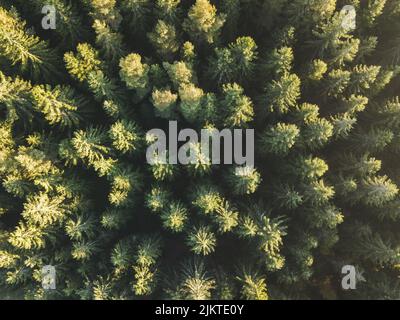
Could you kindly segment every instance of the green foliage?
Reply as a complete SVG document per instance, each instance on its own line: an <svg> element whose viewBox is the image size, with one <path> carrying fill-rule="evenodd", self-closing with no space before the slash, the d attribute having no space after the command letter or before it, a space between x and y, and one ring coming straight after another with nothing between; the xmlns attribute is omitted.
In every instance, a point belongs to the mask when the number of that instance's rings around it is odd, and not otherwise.
<svg viewBox="0 0 400 320"><path fill-rule="evenodd" d="M363 180L360 186L358 197L367 205L376 206L380 206L388 201L393 200L398 193L398 189L396 185L386 176L380 176L376 177L373 177Z"/></svg>
<svg viewBox="0 0 400 320"><path fill-rule="evenodd" d="M183 24L184 29L194 40L199 41L205 41L208 43L213 43L219 35L221 27L223 26L225 19L225 14L217 14L217 10L215 6L210 3L209 0L196 0L195 4L189 9L187 16Z"/></svg>
<svg viewBox="0 0 400 320"><path fill-rule="evenodd" d="M278 123L277 125L269 128L265 130L261 137L260 141L265 153L271 153L279 155L286 155L289 151L294 145L299 135L300 131L296 125L292 124Z"/></svg>
<svg viewBox="0 0 400 320"><path fill-rule="evenodd" d="M154 89L152 93L152 102L154 106L156 109L156 114L161 117L166 118L168 119L173 117L173 113L178 97L178 95L173 93L170 89L158 90L160 89Z"/></svg>
<svg viewBox="0 0 400 320"><path fill-rule="evenodd" d="M267 289L266 282L264 278L256 274L249 273L244 271L242 276L237 277L241 284L241 295L243 299L250 300L268 300L268 294Z"/></svg>
<svg viewBox="0 0 400 320"><path fill-rule="evenodd" d="M165 209L162 213L161 216L161 220L162 218L164 228L168 229L174 232L181 232L185 226L186 222L188 218L187 210L181 203L177 202L171 202Z"/></svg>
<svg viewBox="0 0 400 320"><path fill-rule="evenodd" d="M203 262L199 260L193 260L195 261L186 262L181 268L181 276L177 277L177 278L166 291L167 297L171 299L205 300L211 299L211 290L214 289L216 284L214 279L209 276L206 271L205 266Z"/></svg>
<svg viewBox="0 0 400 320"><path fill-rule="evenodd" d="M101 20L95 20L93 26L96 33L96 44L101 47L101 51L104 57L105 58L114 62L119 60L123 56L125 52L125 48L123 44L123 40L121 35L115 32L107 25L105 21Z"/></svg>
<svg viewBox="0 0 400 320"><path fill-rule="evenodd" d="M221 103L221 105L224 109L223 113L225 118L224 125L228 127L241 127L246 126L246 123L253 121L254 112L252 103L249 97L243 95L243 88L234 82L233 84L227 84L223 86L223 90L224 98Z"/></svg>
<svg viewBox="0 0 400 320"><path fill-rule="evenodd" d="M98 58L98 54L93 48L93 47L86 43L82 43L77 46L77 54L69 52L64 55L64 60L66 64L66 68L73 77L82 82L88 79L89 75L93 72L98 71L100 66L101 62Z"/></svg>
<svg viewBox="0 0 400 320"><path fill-rule="evenodd" d="M290 108L294 107L298 98L300 94L300 79L294 74L285 74L278 80L274 80L267 85L266 93L266 97L267 111L272 112L283 113L283 114L288 112Z"/></svg>
<svg viewBox="0 0 400 320"><path fill-rule="evenodd" d="M139 243L136 249L135 259L135 263L133 267L134 275L135 281L134 279L133 289L136 295L140 296L145 295L151 294L154 289L155 284L156 280L156 272L157 274L156 262L160 255L160 248L161 250L159 239L155 237L144 237Z"/></svg>
<svg viewBox="0 0 400 320"><path fill-rule="evenodd" d="M215 79L218 83L223 83L235 81L242 81L249 78L254 71L255 63L257 56L257 45L251 37L242 37L238 38L226 48L215 48L215 57L211 57L209 70L211 77Z"/></svg>
<svg viewBox="0 0 400 320"><path fill-rule="evenodd" d="M159 54L166 59L171 58L179 49L179 45L175 28L173 25L168 24L162 20L158 20L153 32L149 33L148 36L151 42Z"/></svg>
<svg viewBox="0 0 400 320"><path fill-rule="evenodd" d="M113 147L117 150L123 153L132 152L136 151L139 147L140 143L140 137L137 126L134 122L122 120L114 123L110 128L108 133L112 142Z"/></svg>
<svg viewBox="0 0 400 320"><path fill-rule="evenodd" d="M190 83L186 84L187 83L180 85L179 92L179 96L181 101L179 105L179 109L184 118L189 122L193 122L200 117L199 116L201 106L201 102L204 94L203 90Z"/></svg>
<svg viewBox="0 0 400 320"><path fill-rule="evenodd" d="M400 8L398 1L272 0L190 0L91 0L75 1L53 0L1 0L0 13L0 297L6 299L95 299L100 300L165 299L399 299L400 253L399 225L400 221L400 173L397 159L400 152L400 104L398 95L400 67ZM177 137L168 136L169 120L177 121L178 129L193 129L200 136L201 130L254 130L254 150L250 141L233 141L234 164L214 164L200 141L178 141L179 152L192 160L187 164L172 164L176 151L170 148ZM357 290L340 290L340 273L343 265L353 265L363 272L366 282L357 281ZM168 149L159 151L152 164L146 162L146 149L158 140L157 134L145 134L154 127L165 130ZM57 291L42 289L42 266L55 265L57 274ZM43 30L41 8L45 5L56 6L56 29ZM348 3L356 8L356 30L346 28L341 8ZM221 160L226 160L229 138L221 135ZM254 151L254 163L240 162Z"/></svg>
<svg viewBox="0 0 400 320"><path fill-rule="evenodd" d="M128 88L134 89L141 90L145 89L148 85L149 78L148 80L149 67L147 64L143 64L141 56L138 54L133 53L120 60L119 64L120 68L120 75L121 79L125 82Z"/></svg>
<svg viewBox="0 0 400 320"><path fill-rule="evenodd" d="M153 212L160 213L165 208L166 208L170 197L171 197L170 193L161 187L156 186L151 189L151 190L146 196L146 206Z"/></svg>
<svg viewBox="0 0 400 320"><path fill-rule="evenodd" d="M194 229L188 233L187 242L192 251L197 254L207 255L215 251L216 239L214 233L207 227L202 226Z"/></svg>
<svg viewBox="0 0 400 320"><path fill-rule="evenodd" d="M232 169L228 174L227 180L228 184L232 189L233 194L237 194L239 195L246 194L250 194L255 192L258 186L261 181L260 173L254 168L249 167L245 166L246 167L237 167Z"/></svg>
<svg viewBox="0 0 400 320"><path fill-rule="evenodd" d="M180 86L187 84L189 84L192 80L193 75L190 67L186 62L182 61L176 61L172 64L165 62L164 61L163 66L166 71L167 72L170 79L176 89L179 89Z"/></svg>
<svg viewBox="0 0 400 320"><path fill-rule="evenodd" d="M84 106L84 101L78 97L77 97L72 88L66 87L56 87L52 90L51 88L42 86L35 86L32 90L33 103L35 108L42 113L48 122L53 125L58 124L69 127L78 126L81 119L78 109L78 106Z"/></svg>
<svg viewBox="0 0 400 320"><path fill-rule="evenodd" d="M40 77L45 77L48 81L51 72L55 72L56 68L55 67L56 57L53 51L49 47L46 42L42 41L39 37L28 33L26 29L26 23L19 17L17 12L13 11L8 11L0 7L0 57L7 60L2 63L2 67L6 61L7 65L18 66L23 73L28 72L34 79L38 79Z"/></svg>
<svg viewBox="0 0 400 320"><path fill-rule="evenodd" d="M272 271L281 269L283 266L285 261L284 257L280 254L280 249L283 243L282 239L286 234L286 227L283 222L285 222L283 217L272 218L272 219L265 214L261 208L255 207L249 215L244 217L240 223L238 232L241 237L251 240L257 244L260 251L260 257L263 263L265 263L267 270Z"/></svg>

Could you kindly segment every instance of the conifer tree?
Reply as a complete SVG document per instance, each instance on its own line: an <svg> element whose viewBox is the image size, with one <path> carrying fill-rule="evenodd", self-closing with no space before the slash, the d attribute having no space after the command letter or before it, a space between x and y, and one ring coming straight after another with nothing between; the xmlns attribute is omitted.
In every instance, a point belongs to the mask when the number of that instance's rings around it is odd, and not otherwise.
<svg viewBox="0 0 400 320"><path fill-rule="evenodd" d="M241 294L244 299L251 300L268 300L268 295L266 283L265 279L261 277L256 274L254 274L244 271L242 276L238 277L238 279L241 283Z"/></svg>
<svg viewBox="0 0 400 320"><path fill-rule="evenodd" d="M264 152L276 154L281 156L286 155L295 143L299 135L300 131L296 125L292 124L278 123L277 125L269 128L265 130L261 137L260 141L263 147Z"/></svg>
<svg viewBox="0 0 400 320"><path fill-rule="evenodd" d="M232 189L233 194L250 194L255 192L261 180L260 175L255 168L250 167L246 166L244 167L237 167L233 169L228 174L227 181L229 185Z"/></svg>
<svg viewBox="0 0 400 320"><path fill-rule="evenodd" d="M160 19L155 26L153 32L149 33L148 36L153 45L160 55L162 57L168 60L178 51L179 47L176 31L173 25L169 24Z"/></svg>
<svg viewBox="0 0 400 320"><path fill-rule="evenodd" d="M200 260L196 260L185 262L182 266L180 275L177 280L174 281L177 283L172 283L170 289L169 287L166 291L167 296L171 299L179 299L202 300L207 300L211 299L212 295L211 290L215 289L215 280L208 275L205 269L204 263Z"/></svg>
<svg viewBox="0 0 400 320"><path fill-rule="evenodd" d="M163 226L167 229L169 229L174 232L181 232L185 226L187 219L188 219L187 215L187 210L181 203L177 202L171 202L165 209L161 214L161 218L163 222Z"/></svg>
<svg viewBox="0 0 400 320"><path fill-rule="evenodd" d="M149 67L146 63L142 63L142 59L140 55L133 53L121 59L120 64L120 75L121 79L125 82L128 88L137 90L140 92L145 92L149 89L147 89L149 78L148 80Z"/></svg>
<svg viewBox="0 0 400 320"><path fill-rule="evenodd" d="M78 106L80 107L85 106L85 102L82 97L77 96L71 87L56 87L52 89L49 87L39 86L35 86L32 90L33 103L35 108L42 113L48 122L53 125L58 123L62 126L74 127L78 126L82 117L80 114L85 110L78 110Z"/></svg>
<svg viewBox="0 0 400 320"><path fill-rule="evenodd" d="M251 75L254 70L255 62L257 59L257 45L251 37L242 37L238 38L226 48L215 48L215 56L210 61L210 66L209 68L211 77L215 79L219 83L223 83L235 81L241 81L246 79Z"/></svg>
<svg viewBox="0 0 400 320"><path fill-rule="evenodd" d="M13 11L7 11L0 7L0 28L1 32L0 41L0 56L13 66L15 65L19 67L22 72L28 72L35 80L42 76L49 80L50 72L56 72L55 64L57 59L53 51L49 48L47 44L35 35L30 35L26 30L26 23L19 17L17 12Z"/></svg>
<svg viewBox="0 0 400 320"><path fill-rule="evenodd" d="M235 83L231 84L227 84L223 86L223 90L224 98L221 103L221 105L224 109L223 113L225 118L224 125L231 127L242 127L247 125L245 124L253 120L254 113L252 101L248 97L243 94L244 91L242 87Z"/></svg>
<svg viewBox="0 0 400 320"><path fill-rule="evenodd" d="M216 241L215 236L210 229L211 228L201 226L198 228L193 228L193 230L189 232L188 236L187 241L193 252L197 254L207 255L215 251Z"/></svg>
<svg viewBox="0 0 400 320"><path fill-rule="evenodd" d="M217 14L217 10L215 6L210 3L209 0L196 0L195 4L189 9L187 17L183 23L183 27L185 31L189 33L194 40L199 41L205 41L208 43L212 43L216 41L222 27L225 21L225 14Z"/></svg>

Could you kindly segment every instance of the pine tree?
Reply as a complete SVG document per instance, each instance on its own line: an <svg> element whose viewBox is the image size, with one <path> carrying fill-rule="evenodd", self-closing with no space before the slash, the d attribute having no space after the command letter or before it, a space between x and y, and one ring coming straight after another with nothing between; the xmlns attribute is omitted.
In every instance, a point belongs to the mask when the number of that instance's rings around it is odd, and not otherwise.
<svg viewBox="0 0 400 320"><path fill-rule="evenodd" d="M219 83L223 83L236 81L240 82L248 78L254 72L255 62L257 59L257 45L251 37L242 37L238 38L226 48L215 48L215 56L210 61L209 72L212 78L213 78Z"/></svg>
<svg viewBox="0 0 400 320"><path fill-rule="evenodd" d="M152 236L141 239L136 249L135 261L135 265L133 266L134 276L135 280L134 281L133 288L136 295L140 296L145 295L149 295L153 290L155 285L156 279L156 273L157 271L155 267L160 254L161 245L157 237Z"/></svg>
<svg viewBox="0 0 400 320"><path fill-rule="evenodd" d="M17 120L21 120L27 122L32 121L33 115L33 109L32 100L29 94L33 86L30 83L19 78L12 79L11 77L8 77L1 72L0 73L0 86L1 90L0 101L2 108L6 114L5 120L13 122Z"/></svg>
<svg viewBox="0 0 400 320"><path fill-rule="evenodd" d="M281 156L285 156L294 145L299 135L300 131L296 125L292 124L278 123L278 124L265 130L262 135L260 139L263 148L265 153L272 153Z"/></svg>
<svg viewBox="0 0 400 320"><path fill-rule="evenodd" d="M288 112L290 108L295 106L296 102L300 95L300 80L297 75L293 74L285 74L278 80L274 80L267 85L266 92L266 96L265 100L267 105L267 111L272 112L282 113L283 114Z"/></svg>
<svg viewBox="0 0 400 320"><path fill-rule="evenodd" d="M179 97L181 101L179 105L179 110L184 117L188 122L192 122L196 121L199 117L200 110L202 106L202 99L204 95L203 90L190 83L188 84L182 84L179 89Z"/></svg>
<svg viewBox="0 0 400 320"><path fill-rule="evenodd" d="M167 20L173 22L177 19L177 15L181 12L179 6L181 2L180 0L156 0L155 6L156 12L159 17L165 18L169 19Z"/></svg>
<svg viewBox="0 0 400 320"><path fill-rule="evenodd" d="M149 66L144 63L143 65L141 56L138 54L131 54L121 59L119 64L121 69L120 74L121 79L125 82L128 88L146 92L149 80L148 78Z"/></svg>
<svg viewBox="0 0 400 320"><path fill-rule="evenodd" d="M59 197L49 198L47 194L43 193L33 196L29 197L24 205L24 209L22 215L28 222L39 226L43 228L61 220L64 218L64 210L62 207L63 197Z"/></svg>
<svg viewBox="0 0 400 320"><path fill-rule="evenodd" d="M303 203L303 196L291 186L287 185L282 185L278 186L275 192L274 191L276 201L277 201L280 207L286 208L290 210L290 209L294 209L296 208Z"/></svg>
<svg viewBox="0 0 400 320"><path fill-rule="evenodd" d="M175 282L177 283L172 283L172 288L166 290L167 296L171 299L178 299L201 300L207 300L211 299L211 292L215 287L215 280L208 275L205 269L204 263L201 260L187 261L181 268L181 275Z"/></svg>
<svg viewBox="0 0 400 320"><path fill-rule="evenodd" d="M199 186L198 185L192 197L193 199L192 203L202 214L206 215L210 214L214 214L219 207L223 199L214 186L206 184L203 184Z"/></svg>
<svg viewBox="0 0 400 320"><path fill-rule="evenodd" d="M199 41L205 41L208 43L213 43L219 35L220 30L223 25L225 21L225 14L217 14L217 9L207 0L196 0L195 4L189 9L187 17L184 22L183 25L184 30L189 33L194 40Z"/></svg>
<svg viewBox="0 0 400 320"><path fill-rule="evenodd" d="M0 39L0 56L8 61L9 64L18 66L22 72L28 72L34 79L38 79L40 76L50 80L50 72L56 72L55 64L57 59L54 53L45 42L41 40L36 36L28 34L25 28L26 23L20 19L17 13L13 11L9 12L2 8L0 8L0 28L1 32Z"/></svg>
<svg viewBox="0 0 400 320"><path fill-rule="evenodd" d="M117 150L123 153L131 152L130 153L137 151L139 149L141 141L140 140L140 135L136 123L130 121L126 121L122 120L114 123L110 128L108 133L112 142L113 147Z"/></svg>
<svg viewBox="0 0 400 320"><path fill-rule="evenodd" d="M162 218L164 228L169 229L174 232L181 232L185 226L186 222L188 218L187 210L181 203L177 202L171 202L165 209L162 213L161 216L161 220Z"/></svg>
<svg viewBox="0 0 400 320"><path fill-rule="evenodd" d="M56 15L56 28L51 30L58 35L57 40L60 41L59 45L63 47L74 47L79 40L84 40L88 35L88 31L85 30L84 19L79 14L79 8L73 3L69 3L62 0L34 0L30 2L30 7L25 1L17 0L28 10L34 7L35 15L40 14L44 6L49 5L54 6ZM43 16L39 17L43 19Z"/></svg>
<svg viewBox="0 0 400 320"><path fill-rule="evenodd" d="M64 60L66 64L66 68L73 77L82 82L88 79L89 75L93 72L98 71L100 66L101 62L98 58L98 53L88 43L82 43L77 45L77 52L76 56L73 52L69 52L64 55Z"/></svg>
<svg viewBox="0 0 400 320"><path fill-rule="evenodd" d="M323 176L328 170L328 166L324 160L316 157L310 157L312 156L306 157L302 156L297 159L293 164L292 170L299 176L304 179L308 179L313 180Z"/></svg>
<svg viewBox="0 0 400 320"><path fill-rule="evenodd" d="M246 194L250 194L255 192L258 186L261 181L260 173L254 168L246 166L244 167L237 167L232 169L232 171L228 173L227 180L228 184L232 189L233 194L237 194L239 195Z"/></svg>
<svg viewBox="0 0 400 320"><path fill-rule="evenodd" d="M155 185L147 195L146 198L146 206L153 212L160 213L163 209L167 209L166 208L171 197L171 196L170 192L161 187L156 186Z"/></svg>
<svg viewBox="0 0 400 320"><path fill-rule="evenodd" d="M87 160L89 164L93 165L97 161L104 159L105 155L109 152L109 148L103 145L102 145L106 137L106 133L97 128L89 128L85 131L81 130L75 132L73 137L71 141L73 147L80 158Z"/></svg>
<svg viewBox="0 0 400 320"><path fill-rule="evenodd" d="M305 126L304 126L301 139L302 139L302 144L306 146L310 149L316 149L321 147L325 145L329 140L333 134L333 126L328 120L323 118L319 118L311 122L311 121Z"/></svg>
<svg viewBox="0 0 400 320"><path fill-rule="evenodd" d="M376 206L380 206L386 202L394 199L398 192L397 186L386 176L376 176L378 177L373 177L363 180L359 190L359 194L358 197L367 205Z"/></svg>
<svg viewBox="0 0 400 320"><path fill-rule="evenodd" d="M152 93L152 102L154 106L156 109L156 114L161 117L168 119L170 119L173 117L174 111L178 97L178 95L174 93L168 88L164 89L154 89Z"/></svg>
<svg viewBox="0 0 400 320"><path fill-rule="evenodd" d="M96 223L92 216L77 216L77 217L73 219L73 218L68 219L65 225L66 234L72 239L70 240L76 240L81 241L84 237L93 238L95 234L94 229L95 231Z"/></svg>
<svg viewBox="0 0 400 320"><path fill-rule="evenodd" d="M40 227L32 225L28 225L21 222L10 235L9 240L8 240L11 245L17 248L28 250L34 248L43 248L45 244L44 233Z"/></svg>
<svg viewBox="0 0 400 320"><path fill-rule="evenodd" d="M115 63L118 62L125 53L125 48L123 44L123 40L121 34L115 32L102 20L95 20L93 26L96 33L96 44L102 48L102 52L105 59L109 60Z"/></svg>
<svg viewBox="0 0 400 320"><path fill-rule="evenodd" d="M214 234L209 227L201 226L197 228L195 226L189 233L187 239L188 244L193 252L197 254L207 255L215 251L216 239Z"/></svg>
<svg viewBox="0 0 400 320"><path fill-rule="evenodd" d="M179 48L179 44L174 26L167 23L162 20L158 20L158 21L154 28L153 32L149 33L148 36L153 45L161 57L165 58L166 60L170 60L173 55L177 52Z"/></svg>
<svg viewBox="0 0 400 320"><path fill-rule="evenodd" d="M267 270L272 271L281 269L283 266L285 261L284 257L280 255L280 249L283 243L282 239L286 234L286 227L284 224L284 217L279 217L271 219L268 215L265 214L262 208L255 207L250 210L254 211L250 215L243 218L238 231L240 236L251 240L255 240L259 249L261 252L260 256L266 266Z"/></svg>
<svg viewBox="0 0 400 320"><path fill-rule="evenodd" d="M372 128L366 132L362 131L356 132L353 137L354 141L358 146L357 148L361 149L361 150L365 149L371 151L369 152L374 152L383 150L392 140L394 136L392 130L384 128L380 129Z"/></svg>
<svg viewBox="0 0 400 320"><path fill-rule="evenodd" d="M78 110L78 107L85 106L85 101L74 92L72 88L68 87L56 87L53 89L43 86L35 86L32 90L33 103L35 108L39 111L42 112L48 122L53 125L58 124L62 126L74 127L78 126L82 117L80 113L85 110Z"/></svg>
<svg viewBox="0 0 400 320"><path fill-rule="evenodd" d="M388 265L389 266L398 264L400 257L400 253L399 248L394 248L386 241L384 241L380 235L372 232L373 230L367 229L365 233L361 233L357 242L354 248L356 255L360 255L363 259L368 260L372 262L378 266Z"/></svg>
<svg viewBox="0 0 400 320"><path fill-rule="evenodd" d="M241 284L241 294L244 299L251 300L268 300L268 294L267 289L266 282L264 278L256 274L244 271L242 275L237 277Z"/></svg>
<svg viewBox="0 0 400 320"><path fill-rule="evenodd" d="M86 261L90 259L94 254L97 249L96 244L95 242L90 242L83 240L85 241L78 242L74 242L71 254L74 259L80 261Z"/></svg>
<svg viewBox="0 0 400 320"><path fill-rule="evenodd" d="M169 62L164 62L163 65L164 68L167 72L170 79L174 86L174 88L178 89L183 85L191 83L193 78L193 74L189 64L183 61L176 61L172 64L168 63Z"/></svg>
<svg viewBox="0 0 400 320"><path fill-rule="evenodd" d="M227 84L223 86L223 90L224 98L221 102L221 105L224 109L223 113L225 118L224 125L230 127L242 127L253 120L254 113L253 106L252 102L249 97L245 96L243 88L234 82L233 84Z"/></svg>

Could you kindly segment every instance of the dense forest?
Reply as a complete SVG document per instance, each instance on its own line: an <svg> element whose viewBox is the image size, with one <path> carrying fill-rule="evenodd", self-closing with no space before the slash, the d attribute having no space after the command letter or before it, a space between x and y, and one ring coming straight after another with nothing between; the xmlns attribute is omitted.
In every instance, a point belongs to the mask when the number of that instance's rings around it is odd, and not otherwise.
<svg viewBox="0 0 400 320"><path fill-rule="evenodd" d="M8 299L342 299L400 299L400 0L0 0L0 299ZM198 145L192 145L198 160L187 165L146 161L146 151L156 138L145 133L156 127L167 131L170 120L177 121L179 128L255 129L255 167L211 163L205 160ZM357 270L357 288L344 291L342 268L348 264ZM48 265L56 267L56 289L44 288L42 268ZM347 6L355 9L355 25L349 26ZM56 24L51 28L52 7Z"/></svg>

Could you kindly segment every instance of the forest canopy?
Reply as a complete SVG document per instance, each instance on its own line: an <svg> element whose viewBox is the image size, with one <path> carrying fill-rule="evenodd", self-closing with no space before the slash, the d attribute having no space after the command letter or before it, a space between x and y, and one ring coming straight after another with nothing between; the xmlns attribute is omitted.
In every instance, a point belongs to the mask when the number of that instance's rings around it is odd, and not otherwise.
<svg viewBox="0 0 400 320"><path fill-rule="evenodd" d="M394 0L61 0L0 0L0 299L251 299L400 299L400 97L400 1ZM198 158L188 165L146 161L146 150L156 139L145 133L156 127L168 131L169 121L177 121L179 129L254 129L254 168L212 163L204 160L198 144L192 146ZM345 290L342 286L342 267L351 265L357 272L357 289ZM56 286L49 290L43 286L43 266L55 266ZM344 7L355 9L352 24Z"/></svg>

